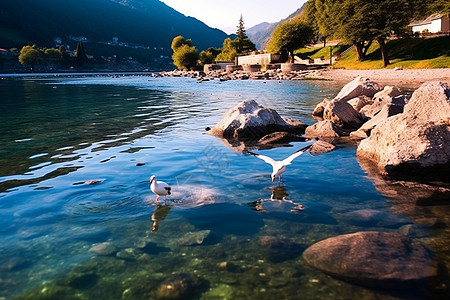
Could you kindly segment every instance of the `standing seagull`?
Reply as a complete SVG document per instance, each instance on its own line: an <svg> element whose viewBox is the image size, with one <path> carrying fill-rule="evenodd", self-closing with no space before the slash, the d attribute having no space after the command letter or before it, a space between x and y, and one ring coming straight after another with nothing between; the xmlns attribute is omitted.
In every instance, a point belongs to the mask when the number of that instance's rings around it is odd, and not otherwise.
<svg viewBox="0 0 450 300"><path fill-rule="evenodd" d="M246 152L264 161L269 164L273 166L273 171L271 175L272 181L273 182L278 175L279 183L280 185L281 179L281 174L285 172L286 168L286 166L291 164L291 163L294 159L302 154L312 146L312 144L300 149L285 159L281 161L276 161L270 157L254 153L246 150Z"/></svg>
<svg viewBox="0 0 450 300"><path fill-rule="evenodd" d="M156 177L153 174L150 179L151 186L150 187L151 191L157 195L157 197L156 201L159 202L159 197L161 196L165 196L165 198L164 200L166 204L166 197L171 194L171 187L166 183L162 181L157 181Z"/></svg>

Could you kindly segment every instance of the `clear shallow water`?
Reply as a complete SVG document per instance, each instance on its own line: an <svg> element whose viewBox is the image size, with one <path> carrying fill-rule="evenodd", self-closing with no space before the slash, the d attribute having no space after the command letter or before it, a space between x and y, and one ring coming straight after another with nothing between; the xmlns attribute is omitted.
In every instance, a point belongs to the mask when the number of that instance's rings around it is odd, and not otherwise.
<svg viewBox="0 0 450 300"><path fill-rule="evenodd" d="M308 266L301 258L302 251L315 242L331 236L364 230L394 230L414 222L409 216L393 212L391 201L377 191L372 180L356 161L354 145L342 144L335 151L317 156L305 154L296 159L285 174L280 189L270 182L270 166L253 157L234 152L218 138L205 134L205 127L215 125L229 108L248 97L275 109L283 116L312 123L311 113L315 105L325 97L335 95L341 87L329 82L295 81L240 81L196 83L192 78L153 78L145 76L75 76L69 77L43 77L7 78L0 81L2 111L0 117L0 299L20 298L33 299L152 299L160 283L173 273L185 272L198 275L205 282L192 298L211 299L348 299L423 299L425 294L373 290L353 285L330 277ZM174 192L165 208L156 205L148 181L152 174L172 185ZM382 212L386 220L361 225L350 222L344 215L360 209L373 209ZM88 250L93 246L108 241L121 253L116 256L98 256ZM298 142L286 147L260 151L275 158L284 158L305 144ZM276 237L289 242L290 247L264 248L266 237ZM289 201L272 201L270 196L281 194Z"/></svg>

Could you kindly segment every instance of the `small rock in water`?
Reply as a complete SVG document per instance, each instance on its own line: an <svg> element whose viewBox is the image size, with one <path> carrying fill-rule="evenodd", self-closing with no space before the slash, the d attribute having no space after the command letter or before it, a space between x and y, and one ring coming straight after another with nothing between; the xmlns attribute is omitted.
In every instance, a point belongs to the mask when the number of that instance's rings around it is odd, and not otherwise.
<svg viewBox="0 0 450 300"><path fill-rule="evenodd" d="M264 236L260 238L260 244L263 248L265 254L268 260L274 262L280 262L294 258L301 254L303 248L299 245L289 240L270 236Z"/></svg>
<svg viewBox="0 0 450 300"><path fill-rule="evenodd" d="M136 166L143 166L146 164L143 162L138 162L137 161Z"/></svg>
<svg viewBox="0 0 450 300"><path fill-rule="evenodd" d="M137 257L137 255L134 249L132 248L128 248L123 250L122 250L116 253L116 256L121 259L130 260L135 260Z"/></svg>
<svg viewBox="0 0 450 300"><path fill-rule="evenodd" d="M418 282L437 275L437 268L433 260L433 253L425 245L393 232L378 232L366 231L332 237L315 243L303 252L303 257L308 264L333 276L361 285L378 288L408 288L416 286Z"/></svg>
<svg viewBox="0 0 450 300"><path fill-rule="evenodd" d="M90 248L89 251L101 256L108 256L113 254L117 252L117 248L112 244L109 242L105 242L96 245Z"/></svg>
<svg viewBox="0 0 450 300"><path fill-rule="evenodd" d="M0 265L0 270L7 271L15 271L26 267L30 265L30 261L24 258L20 257L14 257L8 260L4 263Z"/></svg>
<svg viewBox="0 0 450 300"><path fill-rule="evenodd" d="M192 295L198 287L199 288L202 284L202 280L197 276L193 274L185 273L177 273L168 278L163 282L161 283L156 292L156 299L171 299L175 300L180 299L185 299Z"/></svg>
<svg viewBox="0 0 450 300"><path fill-rule="evenodd" d="M209 127L207 127L206 126L205 131L210 131L212 129Z"/></svg>
<svg viewBox="0 0 450 300"><path fill-rule="evenodd" d="M195 245L199 245L203 243L204 239L206 239L210 233L210 230L201 230L203 231L193 232L189 232L187 233L182 237L178 239L178 244L188 246Z"/></svg>

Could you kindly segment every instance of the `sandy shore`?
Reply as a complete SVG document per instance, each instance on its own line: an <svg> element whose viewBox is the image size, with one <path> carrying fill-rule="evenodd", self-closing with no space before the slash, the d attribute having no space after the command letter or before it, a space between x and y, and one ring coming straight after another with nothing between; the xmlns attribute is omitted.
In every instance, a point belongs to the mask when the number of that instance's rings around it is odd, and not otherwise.
<svg viewBox="0 0 450 300"><path fill-rule="evenodd" d="M368 78L372 81L385 85L391 85L409 87L418 87L423 83L429 81L435 81L448 82L450 85L450 68L443 69L406 69L402 70L386 69L364 70L352 70L338 69L322 70L317 73L318 77L337 81L341 81L346 83L354 79L355 77L360 76Z"/></svg>

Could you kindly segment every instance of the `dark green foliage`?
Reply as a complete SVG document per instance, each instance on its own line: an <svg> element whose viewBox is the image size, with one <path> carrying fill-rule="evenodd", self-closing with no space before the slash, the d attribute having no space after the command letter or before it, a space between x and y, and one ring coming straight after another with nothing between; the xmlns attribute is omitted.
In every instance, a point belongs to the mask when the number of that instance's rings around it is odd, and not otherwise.
<svg viewBox="0 0 450 300"><path fill-rule="evenodd" d="M193 45L191 39L185 40L183 36L178 36L173 39L171 46L174 52L172 56L173 63L178 69L183 70L190 70L196 68L199 59L199 55L196 49Z"/></svg>
<svg viewBox="0 0 450 300"><path fill-rule="evenodd" d="M353 0L309 0L311 6L313 2L316 9L310 9L315 12L315 17L321 34L335 37L351 43L356 47L358 60L364 60L367 51L373 41L378 41L385 66L389 64L388 53L385 48L385 43L387 38L394 34L398 36L404 36L406 31L406 26L412 21L418 10L427 6L424 1L416 0L385 0L375 1Z"/></svg>
<svg viewBox="0 0 450 300"><path fill-rule="evenodd" d="M198 42L197 46L202 50L211 47L220 47L223 41L228 35L217 29L210 28L203 23L193 18L182 15L158 0L66 0L62 1L48 0L23 0L19 1L2 1L0 12L0 48L22 47L27 44L50 47L54 44L54 38L59 37L65 45L69 45L71 50L75 49L77 41L72 38L82 36L88 38L84 45L86 53L98 57L102 56L111 57L117 54L124 59L131 56L141 62L159 63L161 56L170 57L172 52L169 45L176 35L188 36ZM148 47L147 49L135 49L131 47L109 45L100 42L111 41L113 37L118 37L120 42ZM170 63L170 58L164 58L166 69Z"/></svg>
<svg viewBox="0 0 450 300"><path fill-rule="evenodd" d="M309 25L303 22L302 18L294 18L283 23L277 26L273 32L270 40L267 46L267 51L271 53L278 53L283 54L288 56L290 62L293 62L293 54L296 49L304 47L312 42L314 35L313 28Z"/></svg>
<svg viewBox="0 0 450 300"><path fill-rule="evenodd" d="M234 41L234 45L236 49L237 54L240 55L247 55L253 51L256 50L255 45L248 37L245 32L243 17L241 15L239 22L238 28L236 34L237 36Z"/></svg>
<svg viewBox="0 0 450 300"><path fill-rule="evenodd" d="M200 64L203 65L208 64L212 64L214 62L215 58L214 54L208 51L202 51L199 56Z"/></svg>
<svg viewBox="0 0 450 300"><path fill-rule="evenodd" d="M81 66L88 61L88 59L84 49L83 44L82 42L78 42L77 45L77 47L75 51L75 59L78 66Z"/></svg>

